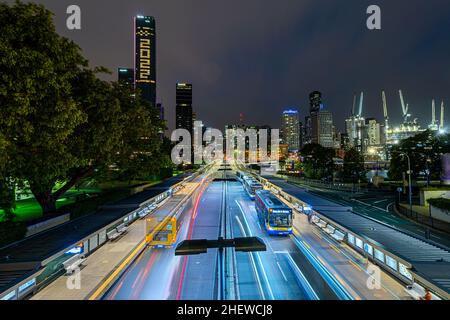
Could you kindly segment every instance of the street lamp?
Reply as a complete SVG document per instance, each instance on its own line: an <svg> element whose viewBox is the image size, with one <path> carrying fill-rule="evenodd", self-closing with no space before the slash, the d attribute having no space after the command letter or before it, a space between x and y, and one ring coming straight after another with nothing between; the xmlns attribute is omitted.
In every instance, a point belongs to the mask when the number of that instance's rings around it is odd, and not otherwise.
<svg viewBox="0 0 450 320"><path fill-rule="evenodd" d="M409 202L410 212L411 218L412 216L412 177L411 164L410 157L407 153L401 152L397 152L400 154L407 157L408 167L408 171L409 183L408 181L409 187Z"/></svg>

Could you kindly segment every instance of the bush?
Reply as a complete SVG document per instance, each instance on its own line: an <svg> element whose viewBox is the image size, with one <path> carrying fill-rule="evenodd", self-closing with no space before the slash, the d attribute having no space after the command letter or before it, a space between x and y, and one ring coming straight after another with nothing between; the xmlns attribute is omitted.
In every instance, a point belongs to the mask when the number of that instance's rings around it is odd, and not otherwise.
<svg viewBox="0 0 450 320"><path fill-rule="evenodd" d="M8 244L22 239L25 237L27 230L26 224L22 222L14 222L8 221L6 222L0 222L0 247L2 247Z"/></svg>
<svg viewBox="0 0 450 320"><path fill-rule="evenodd" d="M433 206L444 211L448 214L450 213L450 199L442 198L434 198L432 199L428 199L428 203Z"/></svg>

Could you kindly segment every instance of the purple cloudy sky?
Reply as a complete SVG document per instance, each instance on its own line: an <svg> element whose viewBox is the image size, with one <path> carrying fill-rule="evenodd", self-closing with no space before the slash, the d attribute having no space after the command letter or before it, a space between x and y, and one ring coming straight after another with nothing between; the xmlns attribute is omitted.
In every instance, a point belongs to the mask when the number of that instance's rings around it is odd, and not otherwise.
<svg viewBox="0 0 450 320"><path fill-rule="evenodd" d="M170 129L174 126L175 82L192 82L194 86L194 108L198 117L209 126L221 128L226 124L238 122L240 112L244 112L247 123L280 126L280 112L287 107L297 107L303 118L308 107L308 93L313 90L323 91L325 107L333 111L338 128L343 129L343 120L349 115L354 93L364 90L366 97L363 116L382 119L381 90L387 90L391 122L400 123L400 103L397 91L402 88L413 113L425 126L431 119L431 98L450 103L450 2L442 0L379 0L375 1L355 0L226 0L42 0L37 2L42 3L55 13L55 21L58 32L79 44L93 66L102 65L114 72L110 80L116 79L116 68L132 66L133 58L132 17L137 14L153 15L157 22L157 52L158 100L163 101ZM70 31L65 28L66 9L69 4L78 4L82 11L82 31ZM378 4L382 10L382 31L369 31L366 27L366 8L371 4Z"/></svg>

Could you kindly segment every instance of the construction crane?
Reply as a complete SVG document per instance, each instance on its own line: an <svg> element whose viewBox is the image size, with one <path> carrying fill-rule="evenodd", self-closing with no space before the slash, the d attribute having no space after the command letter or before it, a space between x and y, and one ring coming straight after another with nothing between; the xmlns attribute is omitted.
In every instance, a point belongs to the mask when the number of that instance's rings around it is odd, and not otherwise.
<svg viewBox="0 0 450 320"><path fill-rule="evenodd" d="M429 129L434 130L438 130L438 128L436 120L436 114L435 99L432 99L432 117L430 125L428 127Z"/></svg>
<svg viewBox="0 0 450 320"><path fill-rule="evenodd" d="M409 109L409 104L405 104L404 98L403 95L402 90L399 90L399 92L402 108L403 115L404 121L404 123L407 123L408 121L408 119L411 115L408 113Z"/></svg>
<svg viewBox="0 0 450 320"><path fill-rule="evenodd" d="M361 92L359 104L359 108L357 116L360 117L362 116L363 101L364 99L364 92Z"/></svg>
<svg viewBox="0 0 450 320"><path fill-rule="evenodd" d="M435 126L436 124L436 114L435 105L435 101L433 98L432 103L432 123L431 121L432 126Z"/></svg>
<svg viewBox="0 0 450 320"><path fill-rule="evenodd" d="M384 118L385 122L385 128L386 134L389 127L389 119L388 114L387 101L385 92L383 89L382 93L383 109Z"/></svg>
<svg viewBox="0 0 450 320"><path fill-rule="evenodd" d="M357 100L356 94L354 94L353 101L352 109L351 111L351 115L352 117L355 116L356 98Z"/></svg>

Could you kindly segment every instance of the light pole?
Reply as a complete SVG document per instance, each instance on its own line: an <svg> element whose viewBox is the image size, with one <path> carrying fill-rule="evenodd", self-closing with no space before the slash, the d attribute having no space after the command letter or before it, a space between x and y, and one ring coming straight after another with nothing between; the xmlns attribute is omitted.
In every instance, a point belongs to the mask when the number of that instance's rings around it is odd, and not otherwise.
<svg viewBox="0 0 450 320"><path fill-rule="evenodd" d="M412 216L412 178L411 165L410 156L406 153L402 152L398 152L402 155L407 157L408 167L408 171L409 183L408 181L409 187L409 202L410 212L411 218Z"/></svg>

